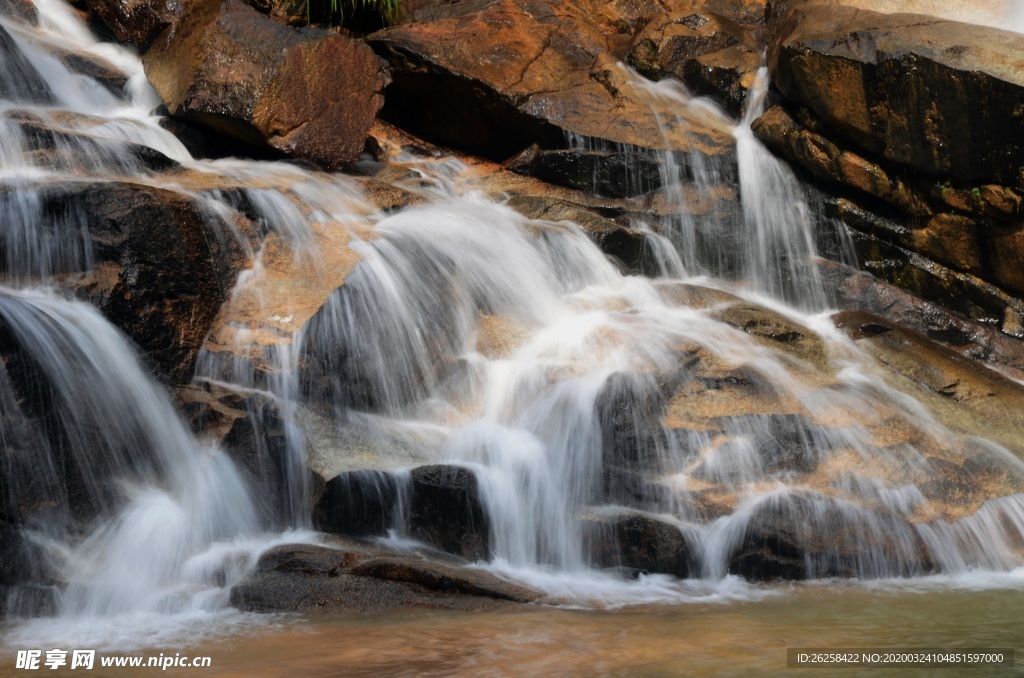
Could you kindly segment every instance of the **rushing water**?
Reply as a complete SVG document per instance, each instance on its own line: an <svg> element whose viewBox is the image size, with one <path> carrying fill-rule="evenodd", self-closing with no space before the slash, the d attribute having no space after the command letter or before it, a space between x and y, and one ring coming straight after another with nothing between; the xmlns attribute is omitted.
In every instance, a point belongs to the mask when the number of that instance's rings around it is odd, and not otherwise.
<svg viewBox="0 0 1024 678"><path fill-rule="evenodd" d="M425 202L388 215L373 206L355 181L277 163L196 161L151 113L157 102L132 54L96 41L61 3L38 0L39 27L3 17L0 24L11 42L0 83L0 217L7 288L0 288L1 344L19 358L0 372L4 443L21 454L10 473L12 491L47 496L53 506L25 518L22 532L52 574L8 599L11 616L53 611L59 619L24 623L14 642L65 637L106 646L146 646L146 636L249 628L253 618L226 612L228 592L265 548L284 542L312 541L310 468L393 473L402 487L410 465L454 463L475 471L490 521L491 570L533 584L557 604L618 606L637 603L755 601L789 590L750 585L728 573L735 552L767 516L788 527L806 577L917 578L934 570L959 575L975 569L1006 573L1022 566L1024 499L998 489L966 515L921 491L944 467L969 457L1012 483L1024 479L1024 464L995 443L956 436L915 399L887 383L882 366L828 320L826 292L816 274L816 219L789 170L758 143L749 129L767 85L763 72L747 116L738 124L668 85L645 86L648 96L701 110L735 136L742 210L738 260L724 261L708 236L718 224L697 223L682 209L657 223L636 224L658 254L659 279L623 274L577 224L530 219L478 193L460 162L398 158L419 179L408 184ZM263 463L281 473L280 496L262 496L217 445L195 438L124 338L88 304L69 300L60 283L97 266L85 213L44 209L49 190L73 182L129 179L177 192L196 204L219 239L233 239L249 259L197 363L195 385L243 395ZM689 580L644 576L636 581L597 568L590 550L594 525L624 512L675 525L693 549ZM795 357L751 336L722 314L749 308L812 337L813 352ZM681 162L699 191L722 179L724 170L699 158L662 154L660 165L667 200L684 201ZM692 424L708 401L686 400L685 384L751 385L769 405L748 411L748 395ZM121 92L70 71L51 51L57 45L101 57L129 78ZM41 387L51 430L36 430L13 388L26 369ZM139 148L156 150L186 167L178 175L153 172ZM332 284L311 309L294 281ZM42 127L55 137L52 152L33 153L29 136ZM526 626L573 619L572 613L536 612ZM613 616L592 620L591 642L603 643ZM235 218L242 211L257 222L259 236L238 230ZM752 602L766 620L791 603ZM1016 576L978 579L985 586L1018 587ZM694 611L652 612L681 624ZM277 425L284 429L281 450L266 443ZM457 632L468 622L454 616L437 622ZM311 636L328 638L339 631L327 624ZM740 607L713 611L725 623ZM405 537L401 510L392 530Z"/></svg>

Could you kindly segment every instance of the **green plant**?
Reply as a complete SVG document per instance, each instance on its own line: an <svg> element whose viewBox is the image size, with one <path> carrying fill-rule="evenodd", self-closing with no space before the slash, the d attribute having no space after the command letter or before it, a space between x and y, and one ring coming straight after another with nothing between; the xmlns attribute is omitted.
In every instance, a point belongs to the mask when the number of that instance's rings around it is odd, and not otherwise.
<svg viewBox="0 0 1024 678"><path fill-rule="evenodd" d="M326 14L329 23L348 26L355 18L361 15L373 17L385 26L390 25L397 17L399 0L305 0L307 22L313 23L314 14L318 19Z"/></svg>

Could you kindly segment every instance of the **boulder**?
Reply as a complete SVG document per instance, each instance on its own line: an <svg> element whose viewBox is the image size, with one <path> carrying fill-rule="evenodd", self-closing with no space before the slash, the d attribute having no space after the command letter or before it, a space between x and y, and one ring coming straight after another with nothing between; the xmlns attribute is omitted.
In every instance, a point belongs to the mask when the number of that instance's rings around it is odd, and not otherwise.
<svg viewBox="0 0 1024 678"><path fill-rule="evenodd" d="M541 597L537 592L504 581L481 570L471 570L416 554L398 554L360 543L339 541L331 544L336 548L308 545L287 545L275 548L262 555L254 571L231 591L231 604L243 610L258 612L300 612L306 614L336 614L340 612L376 612L405 608L427 608L469 610L492 609L498 606L536 601Z"/></svg>
<svg viewBox="0 0 1024 678"><path fill-rule="evenodd" d="M1024 343L1006 336L998 327L966 319L944 307L926 300L874 276L834 262L821 261L818 268L830 288L836 291L836 300L840 308L845 310L870 312L902 327L914 330L968 358L991 365L1017 379L1024 380Z"/></svg>
<svg viewBox="0 0 1024 678"><path fill-rule="evenodd" d="M597 566L607 568L625 568L645 574L666 574L681 578L699 576L696 535L688 533L681 525L664 520L655 516L634 511L600 512L583 518L584 539L588 543L591 559Z"/></svg>
<svg viewBox="0 0 1024 678"><path fill-rule="evenodd" d="M613 29L581 2L547 2L543 0L479 0L439 7L434 19L389 28L370 36L370 44L391 63L393 75L382 116L428 139L501 160L535 143L546 149L565 147L567 134L579 139L657 149L690 150L714 157L731 157L734 145L725 123L702 119L684 107L649 96L642 84L619 67L609 49L615 38L606 32ZM659 116L676 123L660 127ZM628 31L628 21L619 30Z"/></svg>
<svg viewBox="0 0 1024 678"><path fill-rule="evenodd" d="M39 190L39 205L45 227L59 231L52 234L55 239L78 238L83 231L88 233L93 265L87 270L85 258L60 263L71 267L59 273L87 273L86 277L67 280L78 295L92 301L114 325L127 334L166 381L181 384L191 379L198 353L245 260L243 244L220 230L227 227L212 221L189 196L172 191L127 182L68 183Z"/></svg>
<svg viewBox="0 0 1024 678"><path fill-rule="evenodd" d="M1020 125L1024 101L1024 45L1016 33L922 16L901 14L888 15L841 6L779 2L773 12L774 38L770 58L774 83L787 99L807 107L842 139L873 155L931 176L965 182L991 182L1015 188L1024 188L1024 176L1020 161L1024 146L1024 126Z"/></svg>
<svg viewBox="0 0 1024 678"><path fill-rule="evenodd" d="M673 4L669 9L656 14L633 36L626 61L644 75L655 80L671 77L684 83L695 94L713 97L733 115L741 115L748 90L752 86L761 61L760 35L764 20L764 2L729 3L718 0L691 1Z"/></svg>
<svg viewBox="0 0 1024 678"><path fill-rule="evenodd" d="M166 0L85 0L89 10L104 23L118 40L130 43L139 47L146 47L160 31L174 24L186 10L197 4L197 0L186 0L179 2L170 2Z"/></svg>
<svg viewBox="0 0 1024 678"><path fill-rule="evenodd" d="M818 495L786 494L760 500L747 514L734 517L742 526L728 556L728 572L759 581L779 579L795 580L830 577L886 577L919 575L931 571L933 565L919 537L910 525L896 517L872 512Z"/></svg>
<svg viewBox="0 0 1024 678"><path fill-rule="evenodd" d="M406 489L397 476L388 472L367 470L341 473L327 482L322 497L313 511L318 528L332 534L355 537L386 536L389 529L395 528L397 510L401 505L401 495Z"/></svg>
<svg viewBox="0 0 1024 678"><path fill-rule="evenodd" d="M363 151L368 130L383 102L381 94L387 79L382 64L364 44L340 35L311 28L297 29L276 23L239 0L204 0L174 25L160 33L144 56L146 74L172 114L200 122L246 143L267 146L294 157L333 169L355 162Z"/></svg>
<svg viewBox="0 0 1024 678"><path fill-rule="evenodd" d="M491 556L490 539L490 520L480 496L480 487L474 471L464 467L443 465L431 465L418 467L412 471L408 500L408 534L413 538L472 561L489 560Z"/></svg>

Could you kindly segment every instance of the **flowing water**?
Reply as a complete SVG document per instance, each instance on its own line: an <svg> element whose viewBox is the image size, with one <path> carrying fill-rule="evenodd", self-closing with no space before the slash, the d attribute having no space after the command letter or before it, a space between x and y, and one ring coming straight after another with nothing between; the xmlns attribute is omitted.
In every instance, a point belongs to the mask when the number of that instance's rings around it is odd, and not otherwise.
<svg viewBox="0 0 1024 678"><path fill-rule="evenodd" d="M1024 498L1010 491L1024 481L1024 463L994 442L957 435L888 379L882 366L829 320L827 294L813 264L821 225L789 170L759 145L749 128L768 83L763 72L746 119L737 124L676 88L642 85L649 96L694 109L735 136L741 203L740 251L723 258L714 246L714 224L698 223L682 208L657 223L634 223L657 253L659 278L623 274L576 223L528 219L477 191L471 171L457 161L396 158L415 177L401 184L423 202L391 214L376 208L355 179L319 174L281 163L194 159L152 112L157 102L134 55L96 40L56 0L38 0L39 27L4 16L0 92L0 216L6 287L0 289L0 346L15 357L0 370L0 402L12 505L33 505L19 528L48 575L8 596L8 617L44 615L7 628L11 647L58 641L109 648L187 646L183 639L246 631L253 639L216 642L235 667L265 645L259 626L277 624L280 654L297 644L313 647L356 629L377 644L381 672L403 661L386 629L421 635L420 619L466 639L474 661L575 662L581 643L607 646L620 623L642 636L662 624L685 626L697 618L770 630L776 615L792 616L825 588L752 585L733 575L737 552L765 526L788 529L802 577L881 579L882 593L845 588L836 598L864 630L873 618L866 610L910 582L933 588L975 617L980 602L962 587L1018 589L1024 539ZM500 617L431 616L323 624L307 631L230 611L227 595L266 547L312 540L310 465L323 473L378 471L405 486L410 467L427 463L458 464L474 470L490 522L491 570L540 588L551 603L573 607L684 604L596 616L554 611L516 613L525 641L490 653L478 644L509 622ZM194 385L241 395L256 434L258 463L281 474L276 497L256 488L217 445L194 435L129 344L93 307L63 291L98 267L86 214L69 205L52 210L54 187L125 180L176 192L196 205L215 237L235 244L248 260L197 362ZM629 578L594 561L593 540L621 514L674 525L692 549L688 580L659 575ZM680 177L703 191L725 171L702 158L665 154L659 159L666 200L687 200ZM994 479L963 505L934 495L943 470L971 463ZM58 45L102 58L128 79L121 89L72 72L54 51ZM794 355L748 333L729 313L749 314L809 338ZM785 642L835 640L806 621L794 621ZM432 671L470 670L467 658L453 659L434 641ZM13 383L39 383L38 405L20 402ZM937 627L905 642L945 643L954 629ZM184 171L159 173L147 148L182 164ZM901 591L895 600L912 600L927 620L929 595ZM559 631L532 636L550 625L588 629L580 642ZM669 639L656 634L636 651L656 653ZM594 671L613 672L624 666L601 654ZM257 223L257 235L237 227L242 212ZM399 510L395 537L408 536ZM284 443L269 447L279 425Z"/></svg>

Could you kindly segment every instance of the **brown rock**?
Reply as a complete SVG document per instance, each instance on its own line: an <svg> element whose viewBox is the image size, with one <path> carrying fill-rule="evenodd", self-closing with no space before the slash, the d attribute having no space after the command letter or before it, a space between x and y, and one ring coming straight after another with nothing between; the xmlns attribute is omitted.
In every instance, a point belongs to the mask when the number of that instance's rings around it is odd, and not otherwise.
<svg viewBox="0 0 1024 678"><path fill-rule="evenodd" d="M68 281L134 341L163 377L173 383L184 383L191 379L197 355L245 260L242 243L217 231L217 225L208 223L200 208L186 195L137 183L67 183L44 193L44 210L64 211L72 204L84 217L94 249L95 267L84 279Z"/></svg>
<svg viewBox="0 0 1024 678"><path fill-rule="evenodd" d="M173 114L196 120L250 144L265 145L298 158L332 168L356 161L363 150L367 133L383 101L381 93L386 81L381 63L366 46L340 35L314 29L299 30L278 24L237 0L206 0L175 25L160 34L144 57L147 75Z"/></svg>
<svg viewBox="0 0 1024 678"><path fill-rule="evenodd" d="M543 148L563 147L566 133L597 140L653 148L693 149L709 155L722 156L733 148L726 131L668 104L653 102L616 64L599 21L593 23L576 2L550 3L540 0L498 0L453 5L433 20L394 27L371 36L371 45L392 63L394 79L388 90L384 116L432 141L453 145L500 160L536 142ZM659 132L656 111L671 119L680 114L686 121L667 130L667 139Z"/></svg>
<svg viewBox="0 0 1024 678"><path fill-rule="evenodd" d="M842 6L803 4L790 8L778 2L773 21L778 42L772 46L773 81L787 98L808 107L843 138L871 153L931 175L969 182L990 181L1009 186L1021 186L1019 158L1024 150L1024 45L1016 33L914 15L886 15Z"/></svg>
<svg viewBox="0 0 1024 678"><path fill-rule="evenodd" d="M89 9L109 27L117 39L141 47L148 45L160 31L175 23L189 8L202 0L184 0L180 2L172 2L168 0L86 0Z"/></svg>

